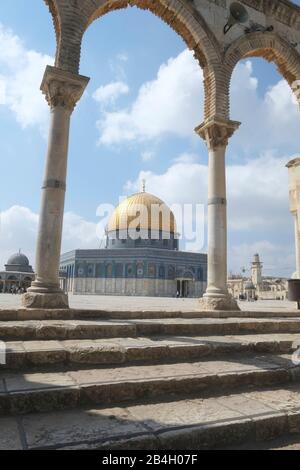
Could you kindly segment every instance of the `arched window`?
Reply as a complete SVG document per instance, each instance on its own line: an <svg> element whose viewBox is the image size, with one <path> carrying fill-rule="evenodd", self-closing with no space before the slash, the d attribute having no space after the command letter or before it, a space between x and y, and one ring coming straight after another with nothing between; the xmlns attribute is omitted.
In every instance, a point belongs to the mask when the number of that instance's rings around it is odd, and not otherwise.
<svg viewBox="0 0 300 470"><path fill-rule="evenodd" d="M108 264L106 267L106 276L107 278L111 278L113 274L113 266L112 264Z"/></svg>
<svg viewBox="0 0 300 470"><path fill-rule="evenodd" d="M116 277L120 278L123 277L123 264L121 263L117 263L116 266Z"/></svg>
<svg viewBox="0 0 300 470"><path fill-rule="evenodd" d="M165 277L165 268L164 266L160 266L159 269L159 278L164 279Z"/></svg>
<svg viewBox="0 0 300 470"><path fill-rule="evenodd" d="M168 279L172 279L171 280L175 279L175 267L173 266L169 266L168 269Z"/></svg>
<svg viewBox="0 0 300 470"><path fill-rule="evenodd" d="M154 278L156 275L156 265L154 263L150 263L148 266L148 276L152 278Z"/></svg>
<svg viewBox="0 0 300 470"><path fill-rule="evenodd" d="M137 265L137 276L139 277L143 277L144 273L144 267L142 262L139 262Z"/></svg>

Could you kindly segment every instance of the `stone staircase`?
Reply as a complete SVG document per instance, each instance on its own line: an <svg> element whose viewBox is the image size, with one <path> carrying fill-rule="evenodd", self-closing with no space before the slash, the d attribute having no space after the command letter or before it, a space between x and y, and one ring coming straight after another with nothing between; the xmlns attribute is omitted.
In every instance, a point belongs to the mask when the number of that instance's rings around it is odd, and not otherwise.
<svg viewBox="0 0 300 470"><path fill-rule="evenodd" d="M7 350L6 363L0 367L0 448L47 449L186 449L219 448L246 445L254 448L264 441L300 433L300 367L291 360L298 340L300 347L300 319L297 312L243 312L232 314L217 312L213 314L194 312L136 312L13 310L0 310L0 340L5 341Z"/></svg>

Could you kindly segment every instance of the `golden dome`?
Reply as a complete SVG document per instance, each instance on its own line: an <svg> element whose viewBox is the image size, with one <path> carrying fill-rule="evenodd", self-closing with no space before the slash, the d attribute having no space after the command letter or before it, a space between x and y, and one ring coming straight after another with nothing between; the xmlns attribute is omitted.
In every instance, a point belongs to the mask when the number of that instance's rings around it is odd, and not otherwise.
<svg viewBox="0 0 300 470"><path fill-rule="evenodd" d="M113 212L108 223L107 230L109 232L119 230L128 230L130 223L133 223L132 227L134 230L137 226L142 230L147 230L160 231L172 233L176 233L176 221L173 213L167 205L159 198L147 192L141 192L132 195L123 201Z"/></svg>

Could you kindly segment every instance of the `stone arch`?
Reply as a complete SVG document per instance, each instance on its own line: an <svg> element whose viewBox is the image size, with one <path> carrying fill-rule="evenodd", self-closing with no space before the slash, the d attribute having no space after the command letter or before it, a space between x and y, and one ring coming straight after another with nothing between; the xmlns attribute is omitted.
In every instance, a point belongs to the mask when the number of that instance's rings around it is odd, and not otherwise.
<svg viewBox="0 0 300 470"><path fill-rule="evenodd" d="M182 276L183 278L193 280L194 278L194 274L190 269L186 269L183 274Z"/></svg>
<svg viewBox="0 0 300 470"><path fill-rule="evenodd" d="M265 59L269 62L275 63L279 72L287 81L293 91L296 91L294 84L295 80L300 80L300 56L293 46L281 37L274 33L267 33L257 32L246 35L232 43L225 53L225 58L224 63L226 72L230 78L227 83L227 89L223 92L229 96L230 81L233 72L238 62L243 59L251 57L260 57ZM300 97L298 93L297 99L300 105Z"/></svg>
<svg viewBox="0 0 300 470"><path fill-rule="evenodd" d="M58 52L60 48L61 36L61 25L59 12L56 4L55 0L44 0L49 9L49 11L52 17L55 32L56 38L56 45L57 43L56 52L56 56L55 63L59 62L58 61Z"/></svg>
<svg viewBox="0 0 300 470"><path fill-rule="evenodd" d="M125 8L129 6L136 6L141 9L148 10L167 24L183 39L189 49L194 50L194 55L203 70L204 76L205 104L204 114L206 118L216 115L226 118L229 106L218 91L222 87L224 82L221 61L222 54L219 43L201 15L191 2L179 0L168 1L164 0L82 0L44 0L48 6L52 15L57 36L56 67L76 74L79 72L80 62L81 46L84 34L90 25L98 18L112 11Z"/></svg>

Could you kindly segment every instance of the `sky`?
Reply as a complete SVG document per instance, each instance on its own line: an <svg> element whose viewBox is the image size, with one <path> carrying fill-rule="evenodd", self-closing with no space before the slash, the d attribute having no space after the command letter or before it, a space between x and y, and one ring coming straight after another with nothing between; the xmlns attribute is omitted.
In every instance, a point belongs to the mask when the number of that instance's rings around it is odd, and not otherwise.
<svg viewBox="0 0 300 470"><path fill-rule="evenodd" d="M130 8L107 14L92 24L84 36L80 73L92 78L72 117L63 241L63 252L78 248L96 248L102 245L96 227L99 222L99 204L118 204L119 198L139 190L141 179L146 178L147 191L154 193L170 205L177 203L207 204L207 150L205 144L192 130L203 121L203 94L202 71L180 37L163 22L149 12ZM253 254L258 252L264 264L264 274L289 277L295 270L293 219L289 212L287 162L299 153L299 134L300 114L287 84L277 72L275 65L256 58L240 62L235 69L231 90L231 118L243 123L230 142L227 151L228 231L228 263L230 272L239 273L244 266L248 270ZM0 1L0 139L1 143L0 202L0 270L11 254L21 249L30 259L33 265L48 131L49 110L39 88L46 65L54 63L55 39L51 17L43 0L30 0L32 7L28 10L28 0ZM203 252L207 249L206 244L196 248ZM183 239L181 249L187 248Z"/></svg>

